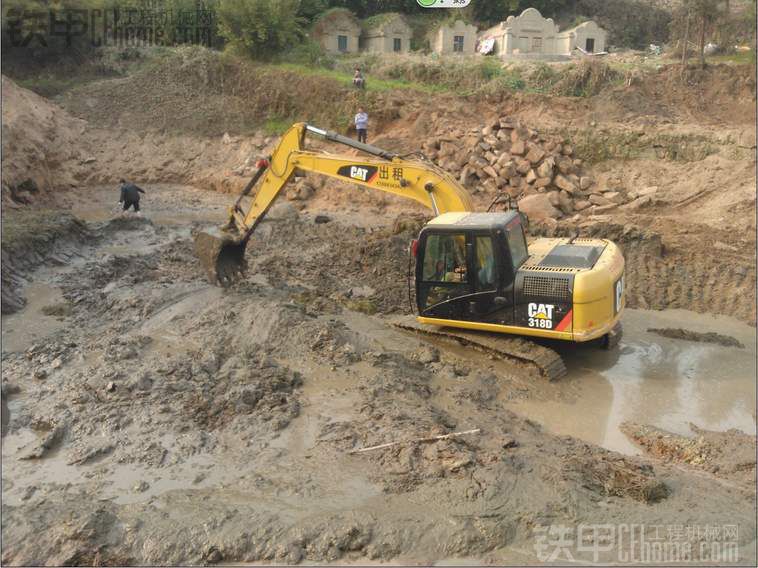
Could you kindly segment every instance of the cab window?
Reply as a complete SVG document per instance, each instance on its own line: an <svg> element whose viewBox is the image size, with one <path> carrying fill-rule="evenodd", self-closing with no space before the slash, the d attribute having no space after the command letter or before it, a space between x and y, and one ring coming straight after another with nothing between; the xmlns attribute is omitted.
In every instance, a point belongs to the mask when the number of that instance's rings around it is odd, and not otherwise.
<svg viewBox="0 0 758 568"><path fill-rule="evenodd" d="M518 269L528 258L528 251L521 224L517 221L510 223L506 228L506 236L512 260L514 271Z"/></svg>
<svg viewBox="0 0 758 568"><path fill-rule="evenodd" d="M496 270L492 239L490 236L476 236L475 241L476 251L475 256L475 260L477 279L477 290L494 290L496 287Z"/></svg>
<svg viewBox="0 0 758 568"><path fill-rule="evenodd" d="M439 234L431 235L427 238L424 256L423 280L429 282L464 283L468 281L468 277L466 269L466 239L465 234L451 233L449 234Z"/></svg>

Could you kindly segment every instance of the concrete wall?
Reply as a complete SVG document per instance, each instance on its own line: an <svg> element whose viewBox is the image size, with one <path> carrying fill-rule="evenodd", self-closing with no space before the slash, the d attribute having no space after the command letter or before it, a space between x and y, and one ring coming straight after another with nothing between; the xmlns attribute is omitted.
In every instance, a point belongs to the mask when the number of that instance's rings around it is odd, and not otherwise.
<svg viewBox="0 0 758 568"><path fill-rule="evenodd" d="M467 24L461 20L457 20L454 24L447 26L441 26L433 35L430 42L433 51L440 54L463 54L467 55L474 54L477 36L477 30L476 26ZM463 52L454 52L454 40L455 36L463 36L464 40L463 45Z"/></svg>
<svg viewBox="0 0 758 568"><path fill-rule="evenodd" d="M411 28L400 18L396 18L364 33L363 40L363 46L366 51L382 53L394 53L394 40L398 37L401 41L401 52L406 53L410 51L410 45L412 34Z"/></svg>
<svg viewBox="0 0 758 568"><path fill-rule="evenodd" d="M565 32L573 35L569 40L569 52L573 52L575 47L579 47L586 51L587 39L594 39L594 46L593 53L602 52L606 50L606 46L607 32L601 28L593 21L587 21L572 29Z"/></svg>
<svg viewBox="0 0 758 568"><path fill-rule="evenodd" d="M359 34L351 30L335 30L327 34L322 35L319 39L319 42L327 52L336 54L341 53L357 53L359 50ZM338 41L338 36L343 35L347 37L347 50L342 52L339 50Z"/></svg>
<svg viewBox="0 0 758 568"><path fill-rule="evenodd" d="M528 8L517 17L511 16L505 21L479 34L479 39L495 38L495 54L505 58L551 59L569 57L577 46L585 49L587 38L594 38L594 52L605 51L607 33L593 21L586 22L570 30L559 32L558 26L549 18L544 18L535 8Z"/></svg>
<svg viewBox="0 0 758 568"><path fill-rule="evenodd" d="M558 32L558 28L551 18L543 18L539 11L533 8L527 8L517 17L511 16L505 22L501 52L502 55L519 54L556 54L556 36Z"/></svg>
<svg viewBox="0 0 758 568"><path fill-rule="evenodd" d="M332 53L357 53L359 49L359 39L361 32L360 24L353 14L344 9L341 13L333 13L319 21L315 24L311 34L313 39L319 43L325 51ZM338 38L341 35L347 37L347 50L340 52Z"/></svg>
<svg viewBox="0 0 758 568"><path fill-rule="evenodd" d="M410 51L410 45L411 35L392 34L387 36L364 36L363 41L364 50L371 52L384 53L394 53L394 39L398 37L401 41L401 52L404 53Z"/></svg>

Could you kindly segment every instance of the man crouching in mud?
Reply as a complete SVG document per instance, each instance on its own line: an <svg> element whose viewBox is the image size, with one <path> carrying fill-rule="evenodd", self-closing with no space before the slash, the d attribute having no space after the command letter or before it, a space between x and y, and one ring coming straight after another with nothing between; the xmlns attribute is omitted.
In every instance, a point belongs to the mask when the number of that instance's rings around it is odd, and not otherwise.
<svg viewBox="0 0 758 568"><path fill-rule="evenodd" d="M132 205L134 210L139 215L140 208L139 204L140 200L140 193L145 194L144 190L132 183L124 181L123 177L120 181L120 196L119 203L123 203L123 211L127 211Z"/></svg>

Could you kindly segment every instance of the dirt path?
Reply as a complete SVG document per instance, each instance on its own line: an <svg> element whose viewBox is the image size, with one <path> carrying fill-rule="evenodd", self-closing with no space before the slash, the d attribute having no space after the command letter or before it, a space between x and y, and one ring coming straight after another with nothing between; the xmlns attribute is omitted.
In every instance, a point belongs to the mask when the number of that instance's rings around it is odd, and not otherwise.
<svg viewBox="0 0 758 568"><path fill-rule="evenodd" d="M478 353L442 349L392 328L387 321L405 309L406 234L392 236L390 227L331 213L331 223L314 224L315 212L280 207L253 238L250 274L227 292L207 285L191 252L191 230L222 219L228 198L179 186L157 186L146 196L144 218L112 218L114 195L108 188L87 188L69 197L93 237L62 265L27 274L35 283L22 312L3 319L3 562L7 564L63 563L334 562L430 562L470 558L492 563L540 561L543 527L638 523L649 536L656 526L738 526L737 536L723 542L745 563L755 562L755 491L744 480L755 472L716 476L701 467L612 452L575 438L557 436L510 410L507 400L539 398L547 387L515 365L496 364ZM352 449L476 428L481 434L354 455ZM623 559L624 547L572 547L573 558L606 561ZM702 534L685 534L695 561L729 561L700 546ZM741 437L733 443L750 444L754 437Z"/></svg>

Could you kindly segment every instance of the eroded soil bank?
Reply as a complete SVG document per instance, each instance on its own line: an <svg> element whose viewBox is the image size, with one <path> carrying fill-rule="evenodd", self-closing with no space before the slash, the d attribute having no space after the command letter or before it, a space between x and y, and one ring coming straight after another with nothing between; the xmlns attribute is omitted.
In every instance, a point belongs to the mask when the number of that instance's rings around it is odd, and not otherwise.
<svg viewBox="0 0 758 568"><path fill-rule="evenodd" d="M644 312L634 313L619 352L596 357L586 350L565 354L572 374L562 384L549 385L516 364L491 360L480 353L437 345L393 328L390 322L407 312L406 249L411 233L367 215L325 213L331 222L315 224L316 209L300 212L289 204L277 208L251 241L248 277L227 291L208 286L192 253L191 231L220 221L229 200L222 195L176 186L155 186L144 203L145 217L114 217L112 192L86 187L87 201L70 200L89 237L62 264L18 273L35 284L23 290L27 306L3 321L3 563L148 564L246 562L431 562L470 558L498 564L540 561L542 527L638 523L649 536L664 526L738 526L730 543L742 564L755 563L755 463L746 458L754 446L754 393L742 393L749 350L694 344L652 336L643 327ZM552 405L596 420L584 431L562 431L532 409ZM732 557L715 557L703 532L682 533L693 561L724 563ZM628 449L601 437L621 428L618 418L640 423L625 426L642 455L625 455L594 445ZM357 448L478 429L476 434L355 454ZM600 551L570 549L575 560L608 562L629 559L618 546ZM702 429L741 427L746 433L687 431L689 420ZM738 323L697 330L736 334ZM723 443L736 450L727 456L708 449ZM649 412L624 413L617 405L649 408ZM738 329L746 346L754 328ZM630 289L645 290L639 280Z"/></svg>

